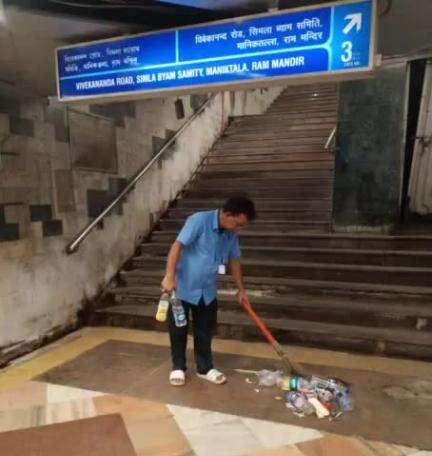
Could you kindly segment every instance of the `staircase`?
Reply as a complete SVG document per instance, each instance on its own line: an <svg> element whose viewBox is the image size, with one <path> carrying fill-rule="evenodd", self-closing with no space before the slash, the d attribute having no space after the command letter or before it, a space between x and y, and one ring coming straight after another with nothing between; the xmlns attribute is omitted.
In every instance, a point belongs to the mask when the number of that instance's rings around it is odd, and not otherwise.
<svg viewBox="0 0 432 456"><path fill-rule="evenodd" d="M167 253L186 217L196 211L217 208L229 194L241 191L253 198L258 210L258 220L247 227L241 238L245 279L253 306L265 320L280 342L318 347L432 360L432 236L403 236L330 234L334 156L324 149L324 144L337 119L337 89L332 84L289 88L275 101L265 114L234 118L180 198L173 203L147 242L141 245L140 254L133 258L105 294L102 301L91 317L91 324L121 326L147 329L166 330L154 318ZM236 302L233 288L227 277L220 278L218 337L248 340L263 340L261 336Z"/></svg>

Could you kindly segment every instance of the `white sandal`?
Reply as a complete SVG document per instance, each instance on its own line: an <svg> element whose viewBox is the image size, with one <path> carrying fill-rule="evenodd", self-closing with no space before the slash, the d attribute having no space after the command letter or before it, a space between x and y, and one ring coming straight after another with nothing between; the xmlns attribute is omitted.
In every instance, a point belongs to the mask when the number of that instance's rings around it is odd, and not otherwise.
<svg viewBox="0 0 432 456"><path fill-rule="evenodd" d="M198 376L199 377L204 379L210 382L218 385L226 383L227 379L225 375L216 369L213 368L204 375L205 374L197 374Z"/></svg>
<svg viewBox="0 0 432 456"><path fill-rule="evenodd" d="M170 372L169 380L171 385L174 386L184 386L185 384L185 372L182 370L174 370Z"/></svg>

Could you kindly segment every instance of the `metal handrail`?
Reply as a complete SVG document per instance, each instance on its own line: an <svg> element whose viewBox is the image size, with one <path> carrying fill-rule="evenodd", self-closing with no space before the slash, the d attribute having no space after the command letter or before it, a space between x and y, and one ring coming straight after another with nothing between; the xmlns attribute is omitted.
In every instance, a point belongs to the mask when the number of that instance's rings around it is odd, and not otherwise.
<svg viewBox="0 0 432 456"><path fill-rule="evenodd" d="M76 252L83 241L90 233L103 219L111 211L134 189L137 183L146 173L152 166L176 140L186 128L190 125L192 121L198 117L211 101L215 98L217 94L213 94L210 98L203 103L200 107L182 126L168 141L152 159L140 170L139 170L127 185L109 205L93 220L73 238L73 239L66 247L66 253L71 254Z"/></svg>
<svg viewBox="0 0 432 456"><path fill-rule="evenodd" d="M328 138L325 144L324 149L326 150L330 150L331 147L330 147L332 143L335 139L336 134L337 130L337 127L335 126L330 133Z"/></svg>

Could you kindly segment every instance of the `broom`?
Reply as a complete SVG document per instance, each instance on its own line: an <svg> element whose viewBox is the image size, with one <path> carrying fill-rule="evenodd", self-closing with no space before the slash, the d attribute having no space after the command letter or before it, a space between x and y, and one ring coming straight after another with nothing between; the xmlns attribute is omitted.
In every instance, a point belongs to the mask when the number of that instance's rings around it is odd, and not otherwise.
<svg viewBox="0 0 432 456"><path fill-rule="evenodd" d="M246 312L267 340L271 345L281 360L283 365L284 369L288 375L293 374L303 376L308 376L307 372L301 365L290 360L284 351L281 346L273 336L265 324L261 319L256 313L252 307L249 300L245 299L242 304Z"/></svg>

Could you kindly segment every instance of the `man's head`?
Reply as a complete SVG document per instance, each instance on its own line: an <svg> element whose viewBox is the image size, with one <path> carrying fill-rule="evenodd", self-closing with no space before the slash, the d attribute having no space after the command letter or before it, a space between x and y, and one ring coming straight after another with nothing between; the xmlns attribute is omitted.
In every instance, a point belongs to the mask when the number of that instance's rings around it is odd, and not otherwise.
<svg viewBox="0 0 432 456"><path fill-rule="evenodd" d="M250 199L244 196L233 196L225 202L220 212L220 227L231 231L238 232L242 230L248 221L252 221L256 218L256 214L254 204Z"/></svg>

